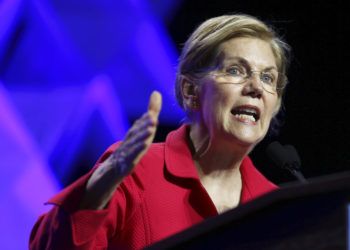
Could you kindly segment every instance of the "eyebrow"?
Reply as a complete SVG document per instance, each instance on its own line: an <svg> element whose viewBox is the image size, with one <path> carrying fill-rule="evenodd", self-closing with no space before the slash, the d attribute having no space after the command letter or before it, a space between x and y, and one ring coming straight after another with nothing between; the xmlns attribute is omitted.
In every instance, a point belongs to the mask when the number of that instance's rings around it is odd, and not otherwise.
<svg viewBox="0 0 350 250"><path fill-rule="evenodd" d="M252 68L250 63L249 62L249 61L242 57L236 56L231 56L233 57L228 57L223 60L221 64L223 64L224 61L229 61L227 62L233 61L237 61L241 64L248 66L251 69ZM268 66L264 68L263 71L268 71L273 69L277 71L278 71L277 67L275 66Z"/></svg>

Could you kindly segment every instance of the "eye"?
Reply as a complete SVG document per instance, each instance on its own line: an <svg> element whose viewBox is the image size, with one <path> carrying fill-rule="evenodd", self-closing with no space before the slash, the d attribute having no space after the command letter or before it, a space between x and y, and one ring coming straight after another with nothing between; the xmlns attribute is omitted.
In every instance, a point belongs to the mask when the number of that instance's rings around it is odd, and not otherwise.
<svg viewBox="0 0 350 250"><path fill-rule="evenodd" d="M230 75L233 76L243 76L245 75L245 71L244 68L237 66L233 66L229 68L228 68L226 72Z"/></svg>
<svg viewBox="0 0 350 250"><path fill-rule="evenodd" d="M262 82L269 85L273 85L275 84L275 80L276 78L273 73L269 72L263 72L262 71L261 76L260 78Z"/></svg>

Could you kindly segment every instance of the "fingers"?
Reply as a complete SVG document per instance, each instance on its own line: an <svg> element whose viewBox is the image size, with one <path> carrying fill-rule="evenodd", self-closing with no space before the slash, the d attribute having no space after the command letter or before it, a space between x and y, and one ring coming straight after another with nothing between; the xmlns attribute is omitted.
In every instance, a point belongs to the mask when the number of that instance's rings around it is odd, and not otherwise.
<svg viewBox="0 0 350 250"><path fill-rule="evenodd" d="M128 145L124 145L119 148L114 152L114 156L116 160L117 175L121 176L125 176L129 174L137 163L136 161L138 161L140 157L140 153L144 150L145 150L146 146L144 141L138 141L133 144Z"/></svg>
<svg viewBox="0 0 350 250"><path fill-rule="evenodd" d="M162 98L161 94L157 91L153 91L150 97L148 108L148 112L154 115L156 119L158 116L160 112L162 104Z"/></svg>
<svg viewBox="0 0 350 250"><path fill-rule="evenodd" d="M128 132L126 138L127 138L134 135L133 134L137 133L141 130L145 129L148 127L156 126L158 123L158 117L161 109L162 101L162 97L160 93L156 91L153 91L150 97L148 108L148 112L147 112L140 118L136 121L132 127Z"/></svg>
<svg viewBox="0 0 350 250"><path fill-rule="evenodd" d="M130 145L131 146L134 144L138 143L139 141L146 142L148 138L152 136L155 132L155 127L148 127L144 126L144 128L136 129L135 128L135 132L131 133L126 139L123 143L123 145L128 146Z"/></svg>
<svg viewBox="0 0 350 250"><path fill-rule="evenodd" d="M140 157L140 153L144 151L147 147L146 143L142 141L139 141L127 148L128 151L126 155L126 159L125 159L129 164L133 166L137 164L137 162L141 156Z"/></svg>
<svg viewBox="0 0 350 250"><path fill-rule="evenodd" d="M133 137L143 131L148 130L149 127L152 127L156 125L156 123L148 113L145 113L142 117L135 121L133 125L129 130L126 135L125 140L127 140L132 137Z"/></svg>
<svg viewBox="0 0 350 250"><path fill-rule="evenodd" d="M115 166L120 169L118 172L123 175L131 172L133 168L138 162L146 152L153 140L156 132L156 128L158 123L158 117L161 109L162 101L162 97L160 93L155 90L151 95L149 100L148 111L137 120L129 130L123 142L117 150L113 154L117 161L115 162L120 166Z"/></svg>
<svg viewBox="0 0 350 250"><path fill-rule="evenodd" d="M153 91L150 97L148 108L148 113L152 121L154 126L151 130L153 132L150 136L150 137L146 139L149 144L152 142L155 136L156 130L156 126L158 123L158 117L161 109L162 103L162 98L161 94L157 91Z"/></svg>

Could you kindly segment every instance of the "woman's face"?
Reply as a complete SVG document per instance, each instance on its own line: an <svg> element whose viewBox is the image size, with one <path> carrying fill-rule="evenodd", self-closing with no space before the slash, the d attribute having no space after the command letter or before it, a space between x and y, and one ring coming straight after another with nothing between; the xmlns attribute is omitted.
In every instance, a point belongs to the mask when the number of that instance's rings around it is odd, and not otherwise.
<svg viewBox="0 0 350 250"><path fill-rule="evenodd" d="M235 142L245 146L253 146L261 140L267 133L271 120L278 110L280 101L278 97L277 93L270 93L263 89L260 80L259 71L277 71L276 61L269 43L261 39L242 37L240 38L234 38L223 43L219 47L220 55L219 65L216 72L229 72L236 75L237 67L241 67L245 70L254 72L251 77L241 84L234 84L227 81L227 78L219 75L214 75L210 73L200 80L199 96L200 98L200 114L197 121L208 130L210 135L213 140Z"/></svg>

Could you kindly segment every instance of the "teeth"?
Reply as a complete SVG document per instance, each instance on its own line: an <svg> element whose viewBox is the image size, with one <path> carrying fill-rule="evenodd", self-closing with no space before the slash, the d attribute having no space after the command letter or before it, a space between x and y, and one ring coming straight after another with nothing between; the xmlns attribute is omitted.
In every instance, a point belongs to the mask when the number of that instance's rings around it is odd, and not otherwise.
<svg viewBox="0 0 350 250"><path fill-rule="evenodd" d="M235 114L235 118L236 117L242 120L248 120L254 122L256 121L254 117L255 116L243 114Z"/></svg>
<svg viewBox="0 0 350 250"><path fill-rule="evenodd" d="M253 109L240 109L243 111L252 113L256 114L256 111Z"/></svg>
<svg viewBox="0 0 350 250"><path fill-rule="evenodd" d="M259 113L256 109L247 107L239 107L233 110L230 112L238 118L247 120L257 122L255 121L259 120Z"/></svg>

